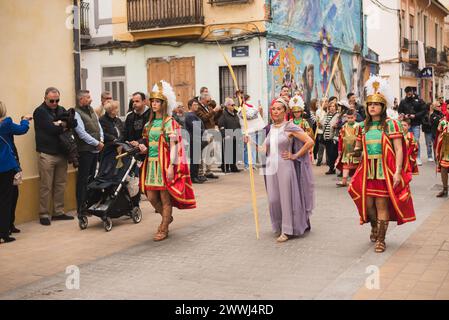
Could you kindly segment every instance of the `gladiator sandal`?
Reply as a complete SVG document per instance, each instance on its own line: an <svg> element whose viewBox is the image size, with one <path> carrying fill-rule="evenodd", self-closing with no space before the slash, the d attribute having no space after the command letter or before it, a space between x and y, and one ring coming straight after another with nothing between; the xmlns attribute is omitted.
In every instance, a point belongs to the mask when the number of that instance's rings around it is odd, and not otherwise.
<svg viewBox="0 0 449 320"><path fill-rule="evenodd" d="M171 224L174 220L173 215L172 217L171 215L169 224ZM158 228L158 232L159 232L163 224L162 225L162 221L160 225Z"/></svg>
<svg viewBox="0 0 449 320"><path fill-rule="evenodd" d="M153 238L154 242L155 240L156 242L165 240L168 236L169 230L168 231L169 224L173 221L171 216L169 217L164 217L163 216L161 225L159 227L157 232Z"/></svg>
<svg viewBox="0 0 449 320"><path fill-rule="evenodd" d="M444 187L442 191L439 193L438 193L436 197L439 198L448 197L448 187Z"/></svg>
<svg viewBox="0 0 449 320"><path fill-rule="evenodd" d="M369 237L369 238L371 241L372 242L376 242L377 240L378 229L377 224L377 218L371 219L373 218L370 218L371 228L371 233Z"/></svg>
<svg viewBox="0 0 449 320"><path fill-rule="evenodd" d="M386 246L385 239L388 227L389 221L379 220L377 222L378 231L378 235L375 247L375 252L378 253L382 253L386 250Z"/></svg>

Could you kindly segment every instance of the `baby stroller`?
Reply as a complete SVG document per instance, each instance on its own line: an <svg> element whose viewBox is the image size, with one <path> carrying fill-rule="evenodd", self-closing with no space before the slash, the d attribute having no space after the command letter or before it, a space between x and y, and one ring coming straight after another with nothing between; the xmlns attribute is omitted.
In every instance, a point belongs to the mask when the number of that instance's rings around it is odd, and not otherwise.
<svg viewBox="0 0 449 320"><path fill-rule="evenodd" d="M119 156L111 155L103 157L100 165L100 169L96 177L87 187L87 192L86 201L78 217L79 221L79 226L82 231L88 227L88 217L93 215L99 217L103 221L104 229L108 232L112 230L112 219L121 217L125 215L131 217L136 224L141 222L142 216L141 208L133 206L132 198L139 192L138 179L135 174L138 160L139 150L126 143L116 143L116 146L121 146L123 151Z"/></svg>

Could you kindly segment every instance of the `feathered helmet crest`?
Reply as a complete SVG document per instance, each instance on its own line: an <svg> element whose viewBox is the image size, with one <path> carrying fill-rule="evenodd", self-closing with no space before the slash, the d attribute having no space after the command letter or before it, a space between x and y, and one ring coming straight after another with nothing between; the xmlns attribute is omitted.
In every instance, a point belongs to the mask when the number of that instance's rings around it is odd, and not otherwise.
<svg viewBox="0 0 449 320"><path fill-rule="evenodd" d="M159 100L167 102L167 115L171 115L173 111L177 106L176 95L171 85L167 82L163 80L161 80L153 86L152 92L150 94L150 100L153 99L159 99Z"/></svg>
<svg viewBox="0 0 449 320"><path fill-rule="evenodd" d="M392 97L390 91L389 85L387 81L379 76L371 75L367 82L365 84L365 90L367 98L366 99L366 103L379 103L383 104L385 109L392 104Z"/></svg>
<svg viewBox="0 0 449 320"><path fill-rule="evenodd" d="M292 112L295 112L304 111L304 108L305 104L301 96L297 95L294 96L294 97L290 99L289 104L289 106Z"/></svg>

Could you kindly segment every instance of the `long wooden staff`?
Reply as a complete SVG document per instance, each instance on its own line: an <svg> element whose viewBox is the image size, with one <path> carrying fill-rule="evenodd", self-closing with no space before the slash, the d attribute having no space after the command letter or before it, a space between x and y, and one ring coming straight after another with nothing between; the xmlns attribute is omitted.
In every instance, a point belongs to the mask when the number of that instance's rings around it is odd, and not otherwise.
<svg viewBox="0 0 449 320"><path fill-rule="evenodd" d="M252 198L252 203L255 222L256 232L256 236L259 240L259 222L257 206L256 194L254 178L253 165L252 153L251 152L252 148L250 143L248 143L247 146L248 157L249 161L250 177L251 192ZM238 83L233 69L222 48L217 40L217 44L225 60L231 74L234 84L236 91L239 91ZM240 94L239 97L239 104L242 108L242 112L244 127L244 131L246 135L248 129L248 125L246 115L247 109L246 111L247 106L243 102Z"/></svg>

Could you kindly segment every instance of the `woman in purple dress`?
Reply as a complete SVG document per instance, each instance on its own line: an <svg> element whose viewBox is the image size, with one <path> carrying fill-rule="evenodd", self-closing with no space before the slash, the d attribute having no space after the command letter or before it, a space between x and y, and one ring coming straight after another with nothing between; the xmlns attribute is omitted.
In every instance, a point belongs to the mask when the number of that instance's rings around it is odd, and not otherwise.
<svg viewBox="0 0 449 320"><path fill-rule="evenodd" d="M266 163L265 174L270 214L273 230L278 235L277 242L285 242L291 237L302 235L311 228L309 218L314 208L314 182L309 152L314 146L313 140L300 128L291 122L285 120L285 115L289 107L284 100L278 98L271 108L271 117L273 121L264 143L261 147L257 146L258 151L266 154Z"/></svg>

